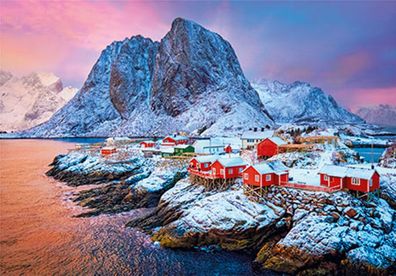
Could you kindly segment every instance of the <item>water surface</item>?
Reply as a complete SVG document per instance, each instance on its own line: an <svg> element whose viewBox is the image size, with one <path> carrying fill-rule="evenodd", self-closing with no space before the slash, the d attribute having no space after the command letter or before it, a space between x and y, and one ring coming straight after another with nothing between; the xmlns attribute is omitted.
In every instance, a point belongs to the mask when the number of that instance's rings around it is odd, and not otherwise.
<svg viewBox="0 0 396 276"><path fill-rule="evenodd" d="M143 210L112 216L105 215L92 218L73 218L82 210L69 200L74 189L48 178L44 174L53 158L57 154L67 152L67 149L75 147L71 143L49 140L0 140L0 173L1 177L0 190L0 275L19 274L90 274L161 275L248 275L253 273L251 267L251 257L232 253L222 252L211 253L164 249L152 243L148 236L134 229L124 227L126 221Z"/></svg>

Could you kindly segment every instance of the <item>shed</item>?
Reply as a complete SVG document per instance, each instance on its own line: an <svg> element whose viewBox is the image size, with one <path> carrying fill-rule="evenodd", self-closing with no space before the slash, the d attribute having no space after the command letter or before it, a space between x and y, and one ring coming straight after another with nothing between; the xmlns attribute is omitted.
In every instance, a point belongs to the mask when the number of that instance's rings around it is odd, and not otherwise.
<svg viewBox="0 0 396 276"><path fill-rule="evenodd" d="M220 157L216 155L209 155L207 156L199 156L195 157L190 160L190 169L192 169L200 171L207 171L211 170L211 165Z"/></svg>
<svg viewBox="0 0 396 276"><path fill-rule="evenodd" d="M288 169L282 162L278 161L272 161L270 162L264 162L256 165L252 165L246 168L243 172L243 182L245 185L261 187L273 185L279 185L283 183L287 183L289 174Z"/></svg>
<svg viewBox="0 0 396 276"><path fill-rule="evenodd" d="M242 171L246 168L247 164L242 158L238 157L230 157L226 158L220 158L215 161L211 167L213 176L220 177L226 179L230 179L239 177L242 175Z"/></svg>
<svg viewBox="0 0 396 276"><path fill-rule="evenodd" d="M140 142L140 147L143 148L151 148L155 146L155 142L150 140L148 140Z"/></svg>
<svg viewBox="0 0 396 276"><path fill-rule="evenodd" d="M257 154L258 158L269 158L279 153L279 146L288 144L288 143L279 137L271 137L265 139L259 143L257 145Z"/></svg>
<svg viewBox="0 0 396 276"><path fill-rule="evenodd" d="M181 155L185 153L193 153L194 151L194 147L190 145L176 145L174 148L174 154L177 155Z"/></svg>
<svg viewBox="0 0 396 276"><path fill-rule="evenodd" d="M101 149L101 154L104 155L108 155L112 154L116 152L116 148L114 147L104 147L102 148Z"/></svg>

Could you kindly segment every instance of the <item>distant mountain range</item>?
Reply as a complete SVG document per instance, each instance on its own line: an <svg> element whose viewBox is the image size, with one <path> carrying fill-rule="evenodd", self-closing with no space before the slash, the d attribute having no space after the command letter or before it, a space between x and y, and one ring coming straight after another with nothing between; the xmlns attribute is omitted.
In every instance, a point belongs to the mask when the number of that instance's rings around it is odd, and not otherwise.
<svg viewBox="0 0 396 276"><path fill-rule="evenodd" d="M47 73L33 73L26 76L18 77L8 72L0 70L0 130L5 131L15 131L29 128L46 121L58 110L66 104L77 92L77 88L68 87L64 88L61 80L53 74Z"/></svg>
<svg viewBox="0 0 396 276"><path fill-rule="evenodd" d="M327 94L317 87L312 86L308 83L297 81L290 84L285 84L278 81L272 81L262 80L252 84L254 88L258 93L262 102L274 120L278 123L310 123L343 124L347 123L354 124L361 124L365 122L361 118L345 109L337 104L333 97Z"/></svg>
<svg viewBox="0 0 396 276"><path fill-rule="evenodd" d="M357 110L356 113L359 116L369 123L374 124L386 126L396 126L396 106L393 106L384 104L380 104L380 105L369 107L362 107Z"/></svg>
<svg viewBox="0 0 396 276"><path fill-rule="evenodd" d="M198 135L219 135L240 133L249 128L267 125L271 126L278 122L296 122L363 123L361 119L337 105L333 98L327 95L323 91L308 84L299 82L287 85L276 82L263 82L255 84L254 89L244 75L236 55L230 44L220 36L189 20L178 18L173 21L171 29L159 43L139 35L112 43L104 49L78 94L47 122L25 132L24 135L45 137L57 136L162 135L177 131L183 131Z"/></svg>

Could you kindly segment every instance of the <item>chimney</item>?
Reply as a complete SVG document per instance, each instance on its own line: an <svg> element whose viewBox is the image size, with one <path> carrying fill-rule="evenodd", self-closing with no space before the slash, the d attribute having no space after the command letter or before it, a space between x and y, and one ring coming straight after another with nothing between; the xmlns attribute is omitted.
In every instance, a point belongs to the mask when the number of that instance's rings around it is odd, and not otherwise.
<svg viewBox="0 0 396 276"><path fill-rule="evenodd" d="M375 169L374 164L372 164L371 167L371 169Z"/></svg>
<svg viewBox="0 0 396 276"><path fill-rule="evenodd" d="M249 128L249 131L252 131L252 128Z"/></svg>
<svg viewBox="0 0 396 276"><path fill-rule="evenodd" d="M255 127L254 130L254 132L257 132L257 127Z"/></svg>
<svg viewBox="0 0 396 276"><path fill-rule="evenodd" d="M261 129L261 132L264 132L265 128L263 126Z"/></svg>

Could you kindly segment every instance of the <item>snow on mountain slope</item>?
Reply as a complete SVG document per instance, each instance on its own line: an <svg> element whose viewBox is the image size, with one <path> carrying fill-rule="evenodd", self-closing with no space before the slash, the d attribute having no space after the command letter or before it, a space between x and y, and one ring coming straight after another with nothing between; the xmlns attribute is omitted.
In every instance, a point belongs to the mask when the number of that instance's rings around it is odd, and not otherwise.
<svg viewBox="0 0 396 276"><path fill-rule="evenodd" d="M229 134L239 132L258 125L273 124L258 95L245 77L231 45L219 35L210 31L195 23L178 17L172 24L172 28L160 43L138 36L118 42L114 42L103 51L79 93L63 109L58 112L47 122L25 133L29 136L91 136L124 135L163 135L178 131L183 131L199 134Z"/></svg>
<svg viewBox="0 0 396 276"><path fill-rule="evenodd" d="M314 87L307 83L297 81L291 84L286 84L276 81L272 81L262 80L252 85L258 93L262 102L265 106L274 120L278 123L306 123L323 122L331 125L349 123L358 124L365 122L356 115L351 113L337 104L333 97L323 92L320 88Z"/></svg>
<svg viewBox="0 0 396 276"><path fill-rule="evenodd" d="M381 125L396 126L396 106L393 106L385 104L379 104L381 105L370 107L362 107L358 109L355 113L369 123Z"/></svg>
<svg viewBox="0 0 396 276"><path fill-rule="evenodd" d="M43 73L35 73L25 76L19 78L8 72L0 71L0 130L12 131L30 128L47 120L59 109L64 106L69 99L75 95L77 89L69 87L64 88L60 79L53 74Z"/></svg>

